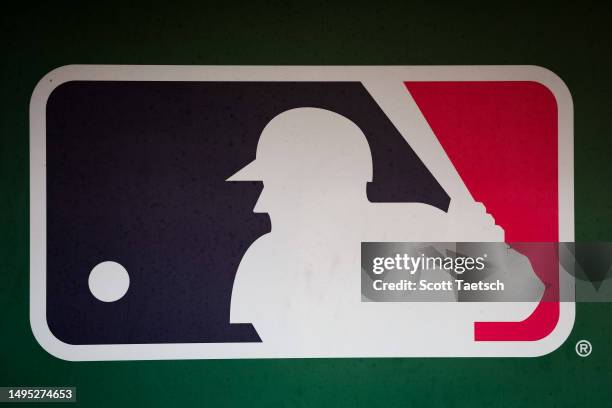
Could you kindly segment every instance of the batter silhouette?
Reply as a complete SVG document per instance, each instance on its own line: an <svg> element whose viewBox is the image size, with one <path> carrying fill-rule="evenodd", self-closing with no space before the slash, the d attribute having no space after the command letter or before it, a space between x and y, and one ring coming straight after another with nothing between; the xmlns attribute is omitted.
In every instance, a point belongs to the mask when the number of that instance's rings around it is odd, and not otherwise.
<svg viewBox="0 0 612 408"><path fill-rule="evenodd" d="M361 241L403 241L410 242L451 241L453 228L452 215L432 206L420 203L372 203L367 198L366 187L373 177L372 157L366 137L352 121L334 112L316 108L296 108L282 113L271 120L263 130L257 147L256 160L230 177L228 181L263 181L264 188L254 208L255 213L269 213L272 230L253 243L241 261L234 282L231 303L230 323L252 323L264 342L277 344L285 350L318 347L330 353L348 347L365 337L379 336L382 343L387 336L410 334L409 324L398 321L397 316L409 316L414 303L361 303L360 246ZM443 271L428 271L428 281L445 280L450 277ZM477 228L499 229L489 216ZM450 292L446 300L453 300L457 294Z"/></svg>

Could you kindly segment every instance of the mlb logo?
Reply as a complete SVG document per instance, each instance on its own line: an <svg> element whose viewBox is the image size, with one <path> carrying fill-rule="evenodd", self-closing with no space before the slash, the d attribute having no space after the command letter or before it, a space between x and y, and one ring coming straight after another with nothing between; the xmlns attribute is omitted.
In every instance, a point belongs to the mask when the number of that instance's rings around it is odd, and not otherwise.
<svg viewBox="0 0 612 408"><path fill-rule="evenodd" d="M360 242L394 242L573 242L573 112L571 96L563 82L550 71L532 66L388 67L113 66L65 66L46 74L33 92L30 109L30 211L31 325L36 339L49 353L67 360L124 360L147 359L465 356L539 356L557 349L569 335L574 321L574 303L569 301L574 280L525 247L516 249L530 261L534 273L548 285L540 302L461 303L457 302L375 303L360 300Z"/></svg>

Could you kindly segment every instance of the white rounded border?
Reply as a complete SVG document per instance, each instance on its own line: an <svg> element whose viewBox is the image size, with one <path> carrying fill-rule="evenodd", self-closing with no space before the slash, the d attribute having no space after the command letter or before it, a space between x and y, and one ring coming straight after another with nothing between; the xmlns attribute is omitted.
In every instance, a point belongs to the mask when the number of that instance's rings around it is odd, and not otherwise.
<svg viewBox="0 0 612 408"><path fill-rule="evenodd" d="M559 321L553 332L543 339L535 342L479 342L478 348L466 350L464 354L442 350L418 350L418 354L403 355L389 355L383 350L369 350L368 355L327 355L324 350L318 355L299 355L277 356L262 343L140 344L118 345L71 345L58 340L49 329L46 318L46 107L48 99L53 90L65 82L81 80L108 81L351 81L380 83L382 78L388 83L400 85L406 81L534 81L546 86L556 98L558 109L559 159L559 240L563 242L574 242L573 101L568 88L558 76L549 70L536 66L192 66L68 65L53 70L44 76L34 89L30 102L30 323L35 338L46 351L59 358L72 361L113 360L241 358L365 357L533 357L548 354L561 346L570 335L575 320L575 302L561 302ZM561 294L561 299L573 299L573 279L569 274L561 273L561 287L568 292Z"/></svg>

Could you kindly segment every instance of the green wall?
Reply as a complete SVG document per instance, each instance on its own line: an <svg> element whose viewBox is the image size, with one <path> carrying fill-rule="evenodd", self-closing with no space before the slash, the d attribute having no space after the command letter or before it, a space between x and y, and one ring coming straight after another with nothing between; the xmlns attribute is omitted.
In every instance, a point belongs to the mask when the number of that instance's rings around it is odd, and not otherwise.
<svg viewBox="0 0 612 408"><path fill-rule="evenodd" d="M280 407L437 405L442 406L610 406L612 399L612 306L608 304L578 304L575 328L565 345L548 356L530 359L347 359L113 362L75 363L61 361L44 352L31 335L28 316L28 106L30 94L39 78L52 69L65 64L365 64L438 65L467 64L537 64L555 71L572 91L575 107L576 240L612 240L612 164L612 83L609 79L612 50L611 9L578 2L567 8L558 2L538 7L506 3L456 3L451 6L433 6L425 2L404 2L390 7L374 1L341 5L304 1L241 5L225 2L208 5L200 2L184 5L174 2L136 7L99 2L94 4L29 6L10 10L5 5L0 16L2 36L0 154L0 385L76 385L79 403L88 406L138 405L149 406L245 406ZM579 358L574 351L575 341L586 338L594 345L589 358Z"/></svg>

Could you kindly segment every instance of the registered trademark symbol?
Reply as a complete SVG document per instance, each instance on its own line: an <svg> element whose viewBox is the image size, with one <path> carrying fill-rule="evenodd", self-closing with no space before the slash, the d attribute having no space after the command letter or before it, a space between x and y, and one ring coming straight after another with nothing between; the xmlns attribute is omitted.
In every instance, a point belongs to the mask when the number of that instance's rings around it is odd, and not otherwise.
<svg viewBox="0 0 612 408"><path fill-rule="evenodd" d="M587 357L591 354L592 350L592 346L590 342L587 340L581 340L576 343L575 350L578 355L582 357Z"/></svg>

